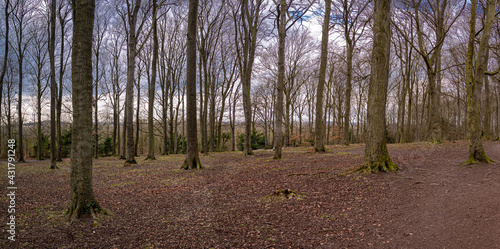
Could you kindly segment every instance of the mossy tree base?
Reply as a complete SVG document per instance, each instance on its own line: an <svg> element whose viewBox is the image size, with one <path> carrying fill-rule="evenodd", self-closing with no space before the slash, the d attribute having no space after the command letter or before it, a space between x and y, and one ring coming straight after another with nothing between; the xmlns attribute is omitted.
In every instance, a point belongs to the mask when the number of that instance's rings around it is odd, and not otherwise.
<svg viewBox="0 0 500 249"><path fill-rule="evenodd" d="M489 164L495 163L496 161L488 157L484 151L485 150L477 150L479 151L470 152L469 155L469 159L461 165L466 166L478 163L479 162L483 162Z"/></svg>
<svg viewBox="0 0 500 249"><path fill-rule="evenodd" d="M199 170L203 169L203 167L198 156L195 156L191 158L186 158L186 159L181 167L181 169L187 170L191 170L194 169Z"/></svg>
<svg viewBox="0 0 500 249"><path fill-rule="evenodd" d="M376 172L395 172L399 170L399 167L392 162L392 160L388 159L386 160L375 162L368 162L358 169L357 171L369 173Z"/></svg>
<svg viewBox="0 0 500 249"><path fill-rule="evenodd" d="M106 210L102 209L98 203L94 200L80 200L76 201L72 201L71 205L70 206L66 212L66 214L70 223L74 223L76 220L85 216L91 216L94 221L95 222L97 218L96 214L102 214L109 215L110 213Z"/></svg>
<svg viewBox="0 0 500 249"><path fill-rule="evenodd" d="M152 156L148 155L145 160L156 160L155 156Z"/></svg>

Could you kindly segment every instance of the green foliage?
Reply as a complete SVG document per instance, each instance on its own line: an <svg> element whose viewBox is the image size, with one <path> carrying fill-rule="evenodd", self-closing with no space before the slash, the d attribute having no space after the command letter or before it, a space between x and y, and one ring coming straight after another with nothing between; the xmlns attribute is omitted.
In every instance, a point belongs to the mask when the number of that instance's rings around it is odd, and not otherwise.
<svg viewBox="0 0 500 249"><path fill-rule="evenodd" d="M107 156L110 155L110 154L112 150L112 138L110 137L106 137L103 143L99 143L99 151L98 149L99 154Z"/></svg>
<svg viewBox="0 0 500 249"><path fill-rule="evenodd" d="M64 130L61 136L61 145L62 157L69 157L71 152L71 139L72 135L71 130Z"/></svg>
<svg viewBox="0 0 500 249"><path fill-rule="evenodd" d="M386 129L385 133L386 137L386 143L388 144L392 144L396 143L396 139L392 136L389 133L387 129Z"/></svg>
<svg viewBox="0 0 500 249"><path fill-rule="evenodd" d="M42 152L41 158L47 157L49 156L50 148L50 140L48 135L42 133L41 136L41 140ZM39 157L38 152L38 142L36 142L33 146L34 151L37 158Z"/></svg>
<svg viewBox="0 0 500 249"><path fill-rule="evenodd" d="M265 147L265 135L262 133L257 132L257 130L253 129L251 135L251 144L252 150L260 149L264 149ZM239 150L243 151L244 145L244 134L240 134L237 145Z"/></svg>

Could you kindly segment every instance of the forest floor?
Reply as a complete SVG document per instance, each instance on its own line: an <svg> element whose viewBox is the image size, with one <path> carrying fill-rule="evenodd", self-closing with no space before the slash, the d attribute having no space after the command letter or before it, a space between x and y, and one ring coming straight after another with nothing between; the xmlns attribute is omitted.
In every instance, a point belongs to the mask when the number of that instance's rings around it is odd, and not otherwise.
<svg viewBox="0 0 500 249"><path fill-rule="evenodd" d="M1 162L0 177L0 208L3 219L0 248L290 248L500 248L500 165L479 164L467 167L460 166L467 159L468 141L435 145L427 143L393 144L388 146L391 159L402 169L397 173L363 174L359 173L345 174L363 163L364 145L357 144L346 147L330 146L327 153L315 154L311 147L284 148L282 160L273 160L273 151L255 151L255 156L244 156L239 152L212 153L208 156L200 156L205 169L198 171L179 170L184 159L183 155L160 156L154 162L138 156L138 165L123 168L123 161L110 157L94 160L93 180L95 195L101 206L110 211L113 215L99 215L96 227L90 218L70 225L63 213L70 203L69 183L70 165L68 160L59 164L60 170L49 170L49 160L24 163L16 165L16 242L7 241L7 162ZM490 157L500 161L500 142L484 142L485 150ZM272 195L281 188L296 191L288 195Z"/></svg>

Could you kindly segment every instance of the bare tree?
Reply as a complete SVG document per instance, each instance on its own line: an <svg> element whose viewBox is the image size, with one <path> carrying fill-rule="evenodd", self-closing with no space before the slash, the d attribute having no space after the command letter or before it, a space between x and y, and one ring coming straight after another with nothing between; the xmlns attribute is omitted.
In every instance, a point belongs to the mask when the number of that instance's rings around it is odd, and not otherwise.
<svg viewBox="0 0 500 249"><path fill-rule="evenodd" d="M157 1L153 0L153 15L152 19L153 41L153 46L152 65L151 78L149 86L148 99L148 125L149 147L148 154L146 159L156 160L155 155L155 143L153 111L154 111L154 100L155 94L157 62L158 56L159 47L158 43L157 26L157 16L158 8Z"/></svg>
<svg viewBox="0 0 500 249"><path fill-rule="evenodd" d="M235 29L235 42L237 54L237 60L241 78L242 86L243 105L245 121L245 130L243 155L253 155L251 144L252 120L252 107L250 95L251 78L256 49L257 47L257 34L262 22L261 13L264 2L263 0L243 0L234 6L233 7L233 13Z"/></svg>
<svg viewBox="0 0 500 249"><path fill-rule="evenodd" d="M180 169L203 169L199 158L198 149L196 111L196 42L197 18L198 4L199 0L190 0L189 3L188 22L187 43L186 54L187 52L187 67L186 78L187 100L187 150L186 159Z"/></svg>
<svg viewBox="0 0 500 249"><path fill-rule="evenodd" d="M375 0L373 31L373 41L371 65L371 71L369 87L367 110L367 129L365 153L365 164L359 169L363 171L381 171L388 172L398 170L398 167L393 163L388 154L386 142L386 112L387 90L389 78L391 28L390 25L390 13L391 0Z"/></svg>
<svg viewBox="0 0 500 249"><path fill-rule="evenodd" d="M346 62L347 68L346 75L345 108L344 120L343 145L349 145L350 141L349 130L350 126L352 81L353 75L353 65L354 51L359 40L362 36L368 23L370 18L366 16L366 11L369 5L370 1L362 0L335 0L331 3L335 7L334 13L336 22L341 29L346 43Z"/></svg>
<svg viewBox="0 0 500 249"><path fill-rule="evenodd" d="M50 169L57 169L56 161L57 153L57 148L61 145L57 144L56 123L56 108L57 88L55 70L55 52L56 20L56 0L51 0L50 7L50 35L49 48L50 70L50 89L51 93L50 102L50 128L51 150L51 164ZM61 68L64 65L60 65Z"/></svg>
<svg viewBox="0 0 500 249"><path fill-rule="evenodd" d="M81 217L82 214L91 214L95 219L95 214L103 211L95 199L92 184L92 117L92 40L95 2L92 0L73 1L73 42L72 65L72 92L73 116L72 137L70 186L71 196L71 202L67 213L71 221Z"/></svg>
<svg viewBox="0 0 500 249"><path fill-rule="evenodd" d="M487 0L486 13L486 18L484 23L483 32L479 45L474 67L473 68L474 58L474 53L476 30L476 17L478 1L476 0L472 0L471 5L470 28L469 34L468 49L466 64L466 71L467 77L466 81L467 85L467 96L468 100L467 111L467 121L469 144L469 158L464 164L473 164L477 162L485 162L490 163L493 161L485 154L481 138L480 109L479 103L481 96L481 92L486 71L486 60L489 47L488 45L493 24L495 18L495 11L497 4L497 0Z"/></svg>
<svg viewBox="0 0 500 249"><path fill-rule="evenodd" d="M22 110L23 82L24 77L23 72L24 67L23 64L26 51L31 40L32 36L26 37L25 29L29 26L30 21L31 23L32 15L27 15L31 12L30 5L24 0L20 0L22 1L17 1L13 10L13 20L14 18L13 26L15 31L16 45L17 50L14 50L18 60L18 105L17 109L18 113L18 133L17 150L19 151L19 155L18 162L25 162L24 156L23 137L23 119Z"/></svg>
<svg viewBox="0 0 500 249"><path fill-rule="evenodd" d="M9 32L10 28L9 23L9 17L10 13L9 8L10 4L10 0L6 0L5 3L4 11L5 19L5 38L4 51L4 55L2 67L2 70L0 74L0 117L1 115L1 107L3 92L4 80L7 70L9 46ZM2 144L1 135L1 128L0 131L0 149ZM10 139L10 137L7 138Z"/></svg>
<svg viewBox="0 0 500 249"><path fill-rule="evenodd" d="M328 48L328 38L330 22L331 0L325 0L325 14L323 22L322 32L321 53L319 75L317 90L316 110L315 131L315 143L314 147L316 152L325 152L324 139L323 112L323 104L324 86L325 84Z"/></svg>

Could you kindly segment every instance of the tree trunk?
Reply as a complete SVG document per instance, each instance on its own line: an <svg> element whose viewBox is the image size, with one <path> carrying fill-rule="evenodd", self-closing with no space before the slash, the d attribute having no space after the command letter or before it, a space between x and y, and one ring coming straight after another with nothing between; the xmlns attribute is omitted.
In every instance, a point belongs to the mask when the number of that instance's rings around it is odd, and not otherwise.
<svg viewBox="0 0 500 249"><path fill-rule="evenodd" d="M187 104L187 151L186 158L181 168L182 169L201 169L203 168L200 161L198 151L197 126L196 114L197 110L196 105L196 35L197 25L196 27L197 20L198 0L189 0L188 24L187 33L186 53L187 55L186 80Z"/></svg>
<svg viewBox="0 0 500 249"><path fill-rule="evenodd" d="M10 5L10 0L6 0L5 3L4 13L5 21L5 38L4 57L2 66L2 70L0 74L0 118L1 116L1 108L3 92L4 80L4 78L6 74L7 68L8 58L9 42L8 44L9 36L9 18L10 10L9 12L8 8ZM1 129L0 130L0 151L2 146L1 133ZM10 134L7 139L11 139ZM1 128L1 124L0 127Z"/></svg>
<svg viewBox="0 0 500 249"><path fill-rule="evenodd" d="M327 55L328 51L328 41L329 29L331 6L331 0L325 0L325 14L323 22L322 32L321 53L320 61L319 78L317 89L316 111L315 130L315 152L324 152L325 150L324 142L323 117L323 99L324 89L326 78Z"/></svg>
<svg viewBox="0 0 500 249"><path fill-rule="evenodd" d="M23 52L21 47L23 34L18 35L20 36L18 44L19 54L19 61L18 59L19 67L19 72L18 99L18 137L17 148L15 148L19 151L19 155L18 162L25 162L24 156L23 137L23 127L22 106L22 97L23 89L22 91L23 83L23 61L24 57Z"/></svg>
<svg viewBox="0 0 500 249"><path fill-rule="evenodd" d="M137 47L136 49L137 42L136 25L138 12L140 8L141 4L141 0L137 0L133 9L133 13L129 13L129 29L128 33L129 35L128 40L127 81L126 87L125 108L125 121L126 137L123 138L126 139L126 158L125 165L136 164L135 155L134 145L133 124L133 107L134 93L135 67L135 60L137 53Z"/></svg>
<svg viewBox="0 0 500 249"><path fill-rule="evenodd" d="M58 93L56 95L57 99L56 100L56 108L57 108L56 112L57 118L56 116L57 138L57 161L62 161L62 129L61 125L62 105L63 83L63 76L65 72L66 64L62 61L64 61L64 48L65 42L64 44L66 18L69 12L67 12L63 16L61 12L62 6L62 2L59 8L58 14L61 32L60 50L59 79Z"/></svg>
<svg viewBox="0 0 500 249"><path fill-rule="evenodd" d="M496 0L488 0L486 10L486 20L484 25L483 34L479 44L475 67L475 71L473 75L473 68L474 46L476 18L477 4L477 0L472 0L471 10L469 39L466 65L467 85L467 96L468 100L467 111L467 121L469 144L469 159L463 164L473 164L477 162L484 162L489 163L493 161L488 157L484 151L481 138L480 109L480 104L479 106L483 81L486 68L485 69L488 48L488 44L493 23L495 16Z"/></svg>
<svg viewBox="0 0 500 249"><path fill-rule="evenodd" d="M373 32L373 43L371 63L371 73L369 85L367 112L367 129L365 153L365 163L359 170L371 172L378 171L391 172L399 169L391 160L388 153L386 143L386 108L387 92L389 76L391 32L390 25L390 10L391 0L375 0Z"/></svg>
<svg viewBox="0 0 500 249"><path fill-rule="evenodd" d="M150 83L149 87L148 106L148 129L149 147L148 152L147 159L155 160L155 146L154 125L154 121L153 117L154 113L154 102L156 86L156 77L157 63L159 47L158 43L157 26L157 12L158 8L156 0L153 0L153 18L152 22L153 36L153 46L152 69L152 74Z"/></svg>
<svg viewBox="0 0 500 249"><path fill-rule="evenodd" d="M137 102L136 108L137 106L136 113L136 133L134 147L134 156L138 156L138 145L139 141L140 123L140 83L141 73L139 70L139 73L137 83Z"/></svg>
<svg viewBox="0 0 500 249"><path fill-rule="evenodd" d="M285 65L285 47L286 31L285 27L286 23L286 15L288 10L287 5L285 0L280 0L278 8L278 14L277 19L279 39L278 52L278 69L277 90L276 111L275 128L274 132L275 142L274 147L275 151L274 155L274 159L282 159L282 132L283 110L283 95L284 87Z"/></svg>
<svg viewBox="0 0 500 249"><path fill-rule="evenodd" d="M347 61L346 86L345 99L345 106L344 123L343 140L343 144L347 146L348 145L350 144L349 127L350 129L350 117L351 101L352 79L352 65L353 53L354 45L353 45L351 40L351 42L347 42L347 53L346 57Z"/></svg>
<svg viewBox="0 0 500 249"><path fill-rule="evenodd" d="M71 221L79 217L83 214L94 214L102 211L94 197L92 185L92 94L92 39L95 2L91 0L83 0L73 2L73 32L72 77L72 92L73 116L72 137L70 186L71 194L71 201L70 206L67 212Z"/></svg>
<svg viewBox="0 0 500 249"><path fill-rule="evenodd" d="M491 139L491 115L492 111L491 111L490 90L489 77L488 75L484 75L484 80L483 78L484 84L484 90L485 102L483 125L483 137L487 139ZM485 64L484 66L486 71L488 68L489 54L489 50L488 48L486 52ZM485 45L489 47L489 44Z"/></svg>
<svg viewBox="0 0 500 249"><path fill-rule="evenodd" d="M57 151L58 144L57 146L56 125L56 106L57 90L57 86L55 78L55 37L56 31L55 27L56 17L56 0L51 0L50 9L50 36L49 47L50 69L50 89L51 93L50 104L50 129L51 149L50 147L51 155L51 164L50 169L57 169L56 161Z"/></svg>

